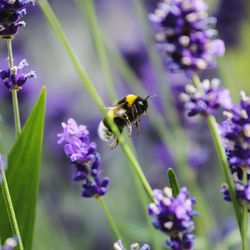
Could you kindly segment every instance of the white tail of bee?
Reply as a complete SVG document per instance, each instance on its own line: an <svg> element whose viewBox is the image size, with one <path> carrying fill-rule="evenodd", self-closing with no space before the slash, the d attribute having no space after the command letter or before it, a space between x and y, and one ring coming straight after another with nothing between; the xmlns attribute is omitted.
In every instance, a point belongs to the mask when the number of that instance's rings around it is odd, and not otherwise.
<svg viewBox="0 0 250 250"><path fill-rule="evenodd" d="M101 121L98 126L98 136L99 136L101 140L106 141L110 141L113 136L112 132L110 132L108 128L105 125L103 121Z"/></svg>

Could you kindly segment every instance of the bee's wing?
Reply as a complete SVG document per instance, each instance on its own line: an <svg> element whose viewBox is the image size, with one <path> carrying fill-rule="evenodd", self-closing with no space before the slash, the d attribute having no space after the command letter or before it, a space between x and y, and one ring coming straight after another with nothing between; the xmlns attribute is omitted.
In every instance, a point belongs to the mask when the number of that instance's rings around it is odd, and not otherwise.
<svg viewBox="0 0 250 250"><path fill-rule="evenodd" d="M126 110L123 108L124 104L125 103L121 103L114 106L110 107L105 107L105 108L109 114L113 117L121 117L125 114Z"/></svg>

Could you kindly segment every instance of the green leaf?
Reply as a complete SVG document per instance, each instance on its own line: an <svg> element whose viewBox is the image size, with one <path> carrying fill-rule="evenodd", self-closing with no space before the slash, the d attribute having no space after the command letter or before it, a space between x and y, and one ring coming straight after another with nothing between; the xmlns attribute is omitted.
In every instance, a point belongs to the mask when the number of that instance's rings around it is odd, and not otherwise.
<svg viewBox="0 0 250 250"><path fill-rule="evenodd" d="M6 175L11 197L15 212L21 236L25 250L31 250L32 246L33 234L37 199L39 183L40 167L42 151L44 125L46 98L46 90L44 86L34 107L13 147L8 155L8 168L6 172ZM0 237L4 240L9 237L13 236L2 193L0 196Z"/></svg>
<svg viewBox="0 0 250 250"><path fill-rule="evenodd" d="M180 189L179 186L177 179L177 178L173 169L171 168L168 169L168 174L169 184L172 190L174 198L175 197L178 195Z"/></svg>

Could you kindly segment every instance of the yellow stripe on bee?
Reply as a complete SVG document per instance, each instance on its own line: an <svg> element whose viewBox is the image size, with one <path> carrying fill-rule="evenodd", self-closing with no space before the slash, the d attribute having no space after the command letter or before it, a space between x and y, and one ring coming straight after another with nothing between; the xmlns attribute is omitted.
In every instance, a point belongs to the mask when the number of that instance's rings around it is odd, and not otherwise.
<svg viewBox="0 0 250 250"><path fill-rule="evenodd" d="M126 100L128 104L128 106L132 107L130 106L132 106L134 102L137 97L136 95L130 94L126 96Z"/></svg>

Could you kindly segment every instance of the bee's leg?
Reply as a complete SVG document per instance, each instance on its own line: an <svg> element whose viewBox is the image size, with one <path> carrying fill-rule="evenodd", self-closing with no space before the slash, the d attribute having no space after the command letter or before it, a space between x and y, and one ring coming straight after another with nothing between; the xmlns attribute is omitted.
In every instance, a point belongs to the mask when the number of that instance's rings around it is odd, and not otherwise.
<svg viewBox="0 0 250 250"><path fill-rule="evenodd" d="M137 131L137 134L140 135L140 116L136 121L135 123Z"/></svg>
<svg viewBox="0 0 250 250"><path fill-rule="evenodd" d="M126 115L125 118L126 125L128 129L128 136L131 136L132 132L132 126L131 122L130 122L128 117Z"/></svg>
<svg viewBox="0 0 250 250"><path fill-rule="evenodd" d="M111 143L109 146L110 149L113 149L117 147L118 143L118 139L116 137Z"/></svg>
<svg viewBox="0 0 250 250"><path fill-rule="evenodd" d="M132 132L132 126L130 122L128 121L127 125L128 131L128 136L131 136Z"/></svg>

